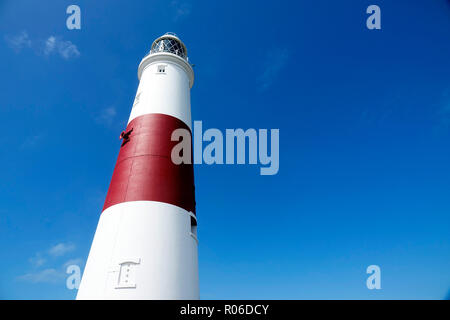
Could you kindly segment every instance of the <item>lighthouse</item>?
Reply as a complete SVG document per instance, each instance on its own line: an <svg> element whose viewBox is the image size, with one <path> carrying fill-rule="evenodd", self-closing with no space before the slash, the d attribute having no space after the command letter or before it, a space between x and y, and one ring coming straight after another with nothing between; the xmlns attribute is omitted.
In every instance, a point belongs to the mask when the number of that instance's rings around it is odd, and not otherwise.
<svg viewBox="0 0 450 320"><path fill-rule="evenodd" d="M77 299L199 299L197 222L195 207L195 192L192 160L189 164L174 164L171 158L171 150L178 142L171 139L172 132L177 129L185 129L191 132L190 90L194 81L194 73L188 59L186 45L174 34L168 32L154 41L149 52L142 60L138 68L139 84L126 128L120 135L120 150L77 295Z"/></svg>

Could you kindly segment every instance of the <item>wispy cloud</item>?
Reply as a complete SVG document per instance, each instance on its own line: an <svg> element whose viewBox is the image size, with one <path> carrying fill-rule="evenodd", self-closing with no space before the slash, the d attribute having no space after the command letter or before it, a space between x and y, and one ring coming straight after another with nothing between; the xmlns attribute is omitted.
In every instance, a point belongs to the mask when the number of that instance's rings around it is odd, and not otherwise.
<svg viewBox="0 0 450 320"><path fill-rule="evenodd" d="M23 48L27 48L31 47L31 40L30 40L27 32L23 30L20 34L11 36L12 35L7 35L5 36L5 40L10 48L17 52L20 52Z"/></svg>
<svg viewBox="0 0 450 320"><path fill-rule="evenodd" d="M95 119L98 123L109 126L112 125L113 122L117 114L115 107L111 106L101 110L99 114L95 117Z"/></svg>
<svg viewBox="0 0 450 320"><path fill-rule="evenodd" d="M38 272L32 273L28 273L21 276L17 277L18 280L34 283L57 283L59 282L66 277L64 270L57 270L53 268L48 268Z"/></svg>
<svg viewBox="0 0 450 320"><path fill-rule="evenodd" d="M54 36L50 36L45 42L44 49L44 55L48 56L52 54L59 54L63 59L67 60L81 56L80 53L76 45L75 45L70 41L65 41L58 38Z"/></svg>
<svg viewBox="0 0 450 320"><path fill-rule="evenodd" d="M39 267L45 264L46 260L40 253L37 253L34 257L30 258L29 261L34 267Z"/></svg>
<svg viewBox="0 0 450 320"><path fill-rule="evenodd" d="M63 59L68 60L79 57L81 55L76 45L69 41L63 39L59 37L52 35L44 40L31 40L27 32L23 30L20 34L14 35L9 35L5 36L5 40L10 48L12 48L18 54L21 50L27 48L31 48L35 54L43 56L58 55Z"/></svg>
<svg viewBox="0 0 450 320"><path fill-rule="evenodd" d="M75 249L75 245L68 243L59 243L49 249L48 252L51 256L55 256L55 257L64 255L69 252L73 251Z"/></svg>
<svg viewBox="0 0 450 320"><path fill-rule="evenodd" d="M44 53L45 55L49 55L55 50L56 46L56 39L54 36L50 36L45 42Z"/></svg>
<svg viewBox="0 0 450 320"><path fill-rule="evenodd" d="M58 263L59 267L54 265L55 259L63 256L75 249L75 245L70 243L58 243L47 250L43 253L39 252L34 255L29 261L35 271L33 271L19 276L15 279L22 281L33 283L61 283L61 281L67 277L66 271L68 266L73 265L77 265L81 268L84 264L84 260L80 258L73 258L66 260L61 266L61 262ZM48 266L44 269L39 270L39 268L48 263L53 262L53 265Z"/></svg>
<svg viewBox="0 0 450 320"><path fill-rule="evenodd" d="M35 148L45 137L45 135L44 133L40 133L38 134L32 135L26 138L23 142L19 147L22 150L27 150Z"/></svg>
<svg viewBox="0 0 450 320"><path fill-rule="evenodd" d="M180 20L180 19L189 15L190 15L192 7L190 3L183 1L181 1L175 0L171 2L171 7L174 11L174 21Z"/></svg>
<svg viewBox="0 0 450 320"><path fill-rule="evenodd" d="M289 58L289 52L286 48L282 49L277 48L272 50L268 51L264 64L264 70L258 79L260 85L260 89L264 90L271 86L274 80L286 64Z"/></svg>

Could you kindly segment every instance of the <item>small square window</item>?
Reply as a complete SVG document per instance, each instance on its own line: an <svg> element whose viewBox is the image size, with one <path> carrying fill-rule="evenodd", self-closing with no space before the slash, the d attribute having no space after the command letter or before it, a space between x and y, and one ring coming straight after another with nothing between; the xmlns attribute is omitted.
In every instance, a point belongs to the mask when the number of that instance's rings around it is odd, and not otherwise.
<svg viewBox="0 0 450 320"><path fill-rule="evenodd" d="M165 65L159 65L157 69L157 73L165 73Z"/></svg>

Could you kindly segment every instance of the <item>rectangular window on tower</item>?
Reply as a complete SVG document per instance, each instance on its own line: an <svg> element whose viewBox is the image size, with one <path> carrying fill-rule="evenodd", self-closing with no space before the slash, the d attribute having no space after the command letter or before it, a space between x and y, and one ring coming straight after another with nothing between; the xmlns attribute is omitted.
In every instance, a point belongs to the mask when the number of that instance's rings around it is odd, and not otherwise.
<svg viewBox="0 0 450 320"><path fill-rule="evenodd" d="M191 226L190 234L192 238L194 238L198 243L197 232L197 223L196 219L192 216L190 218L190 228Z"/></svg>
<svg viewBox="0 0 450 320"><path fill-rule="evenodd" d="M164 65L158 65L157 69L157 73L164 73L162 74L166 73L166 66Z"/></svg>

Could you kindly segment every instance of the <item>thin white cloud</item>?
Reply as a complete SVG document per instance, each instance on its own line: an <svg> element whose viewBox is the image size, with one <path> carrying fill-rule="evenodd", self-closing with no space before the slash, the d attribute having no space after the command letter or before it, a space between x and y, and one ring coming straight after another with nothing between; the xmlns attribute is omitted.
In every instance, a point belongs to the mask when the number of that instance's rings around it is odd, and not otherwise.
<svg viewBox="0 0 450 320"><path fill-rule="evenodd" d="M44 53L45 55L49 55L50 54L55 50L56 44L56 38L54 36L50 36L45 42Z"/></svg>
<svg viewBox="0 0 450 320"><path fill-rule="evenodd" d="M27 150L35 148L36 146L40 144L41 141L45 138L45 134L43 133L39 133L41 134L32 135L26 138L23 142L19 147L22 150Z"/></svg>
<svg viewBox="0 0 450 320"><path fill-rule="evenodd" d="M55 53L59 54L63 59L67 60L81 56L76 44L75 46L71 41L67 41L61 40L54 36L50 36L45 42L44 49L44 55L48 56Z"/></svg>
<svg viewBox="0 0 450 320"><path fill-rule="evenodd" d="M20 34L16 35L12 35L5 36L5 40L10 48L12 48L18 54L21 50L27 48L31 48L34 53L41 56L59 55L62 59L68 60L79 57L81 55L79 50L77 46L70 41L65 40L59 37L52 35L44 40L31 40L27 32L23 30Z"/></svg>
<svg viewBox="0 0 450 320"><path fill-rule="evenodd" d="M81 268L84 264L84 260L80 258L67 259L66 262L59 267L49 266L47 268L27 273L15 278L18 280L33 283L59 283L67 277L66 271L68 266L73 265L77 265ZM34 257L29 259L30 264L35 268L41 267L48 262L61 257L75 249L75 245L71 243L58 243L47 250L43 253L37 252Z"/></svg>
<svg viewBox="0 0 450 320"><path fill-rule="evenodd" d="M106 108L105 108L102 110L100 112L95 118L95 119L98 123L103 124L108 126L112 125L113 122L117 114L115 107L111 106Z"/></svg>
<svg viewBox="0 0 450 320"><path fill-rule="evenodd" d="M64 41L59 43L58 51L61 57L62 57L67 60L73 58L79 57L80 55L80 53L76 45L69 41Z"/></svg>
<svg viewBox="0 0 450 320"><path fill-rule="evenodd" d="M34 267L39 267L45 264L46 260L40 253L37 253L34 257L30 258L29 261Z"/></svg>
<svg viewBox="0 0 450 320"><path fill-rule="evenodd" d="M49 268L33 273L27 273L16 278L19 280L34 283L57 283L62 281L66 276L65 272L61 270L62 271L59 271L53 268Z"/></svg>
<svg viewBox="0 0 450 320"><path fill-rule="evenodd" d="M12 35L9 35L5 36L5 40L10 48L17 52L20 52L23 48L27 48L31 47L31 40L30 40L27 32L23 30L20 34L11 36Z"/></svg>
<svg viewBox="0 0 450 320"><path fill-rule="evenodd" d="M56 257L61 256L65 254L74 250L75 249L75 245L68 243L59 243L49 249L48 252L50 255Z"/></svg>
<svg viewBox="0 0 450 320"><path fill-rule="evenodd" d="M286 64L289 58L289 52L286 48L282 49L276 49L271 50L267 53L266 60L264 64L264 70L258 79L259 84L261 89L264 90L271 86L274 80Z"/></svg>
<svg viewBox="0 0 450 320"><path fill-rule="evenodd" d="M171 2L171 6L174 11L174 20L176 21L180 19L189 15L190 15L192 7L190 3L183 1L181 1L175 0Z"/></svg>

